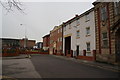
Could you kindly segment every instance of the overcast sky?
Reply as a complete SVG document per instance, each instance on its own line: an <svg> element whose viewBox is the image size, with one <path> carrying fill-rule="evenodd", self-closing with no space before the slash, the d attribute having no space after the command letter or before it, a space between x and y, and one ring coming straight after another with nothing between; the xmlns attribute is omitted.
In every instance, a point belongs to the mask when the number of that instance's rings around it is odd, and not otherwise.
<svg viewBox="0 0 120 80"><path fill-rule="evenodd" d="M2 37L6 38L23 38L25 35L25 27L26 29L26 34L28 38L28 39L32 39L38 41L42 41L42 37L50 32L54 27L55 26L60 25L61 23L66 21L74 17L76 13L77 14L80 14L88 10L93 7L92 2L96 1L95 0L91 0L91 3L90 1L82 2L27 2L23 3L22 9L23 7L24 9L25 14L18 12L20 11L14 10L13 12L7 13L3 8L2 23ZM22 24L24 25L19 25Z"/></svg>

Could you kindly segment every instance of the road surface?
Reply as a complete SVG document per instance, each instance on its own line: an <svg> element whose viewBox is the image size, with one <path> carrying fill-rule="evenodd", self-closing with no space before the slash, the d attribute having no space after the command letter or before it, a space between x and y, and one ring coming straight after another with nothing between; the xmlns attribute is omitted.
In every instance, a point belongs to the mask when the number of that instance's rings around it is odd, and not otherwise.
<svg viewBox="0 0 120 80"><path fill-rule="evenodd" d="M60 58L50 55L32 55L31 62L32 60L33 65L34 65L36 70L42 78L118 78L119 75L118 72L115 72L103 69L100 68L87 65L75 62L76 61L68 60Z"/></svg>

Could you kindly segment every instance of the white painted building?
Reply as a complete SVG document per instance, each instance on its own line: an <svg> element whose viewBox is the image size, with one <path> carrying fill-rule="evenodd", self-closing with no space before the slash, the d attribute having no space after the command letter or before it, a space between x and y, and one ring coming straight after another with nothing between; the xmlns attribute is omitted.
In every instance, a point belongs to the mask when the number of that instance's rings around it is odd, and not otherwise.
<svg viewBox="0 0 120 80"><path fill-rule="evenodd" d="M64 23L63 34L63 52L65 55L67 51L65 50L73 50L73 56L79 55L83 55L83 50L86 50L86 56L92 56L93 50L96 50L96 46L95 43L96 45L95 34L95 25L94 12L94 8L91 8L91 9L80 15L76 15L75 17L68 21Z"/></svg>

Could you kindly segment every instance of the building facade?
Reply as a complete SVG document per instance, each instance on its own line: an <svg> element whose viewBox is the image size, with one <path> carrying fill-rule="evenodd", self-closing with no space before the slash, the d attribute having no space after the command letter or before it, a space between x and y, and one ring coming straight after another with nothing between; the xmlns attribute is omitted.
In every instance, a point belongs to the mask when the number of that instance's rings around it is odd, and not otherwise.
<svg viewBox="0 0 120 80"><path fill-rule="evenodd" d="M32 49L35 45L36 41L34 40L30 40L23 38L24 39L20 39L20 47L25 48Z"/></svg>
<svg viewBox="0 0 120 80"><path fill-rule="evenodd" d="M43 37L43 50L45 50L45 51L49 50L50 38L50 34L46 35Z"/></svg>
<svg viewBox="0 0 120 80"><path fill-rule="evenodd" d="M112 63L120 62L120 1L118 2L94 2L93 4L95 8L95 19L96 35L96 60L99 61L105 62Z"/></svg>
<svg viewBox="0 0 120 80"><path fill-rule="evenodd" d="M16 48L20 47L20 40L18 39L5 38L1 38L0 41L1 39L2 48Z"/></svg>
<svg viewBox="0 0 120 80"><path fill-rule="evenodd" d="M68 21L64 23L63 34L63 51L66 56L67 52L68 54L72 52L71 51L72 49L73 56L93 56L93 50L96 50L95 43L96 43L95 38L95 25L94 12L94 8L91 8L91 9L87 11L80 15L76 15L75 17Z"/></svg>
<svg viewBox="0 0 120 80"><path fill-rule="evenodd" d="M62 46L63 32L62 25L58 26L55 26L53 30L50 31L50 46L49 53L52 54L61 54L62 52L62 47L64 46Z"/></svg>

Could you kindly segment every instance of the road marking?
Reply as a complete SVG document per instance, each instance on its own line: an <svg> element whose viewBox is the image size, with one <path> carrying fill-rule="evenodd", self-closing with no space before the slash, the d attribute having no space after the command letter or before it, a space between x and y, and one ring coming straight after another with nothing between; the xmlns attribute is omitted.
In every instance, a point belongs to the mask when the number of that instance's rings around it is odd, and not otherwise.
<svg viewBox="0 0 120 80"><path fill-rule="evenodd" d="M0 76L0 79L7 79L5 78L12 80L19 80L17 79L12 77L6 76Z"/></svg>

